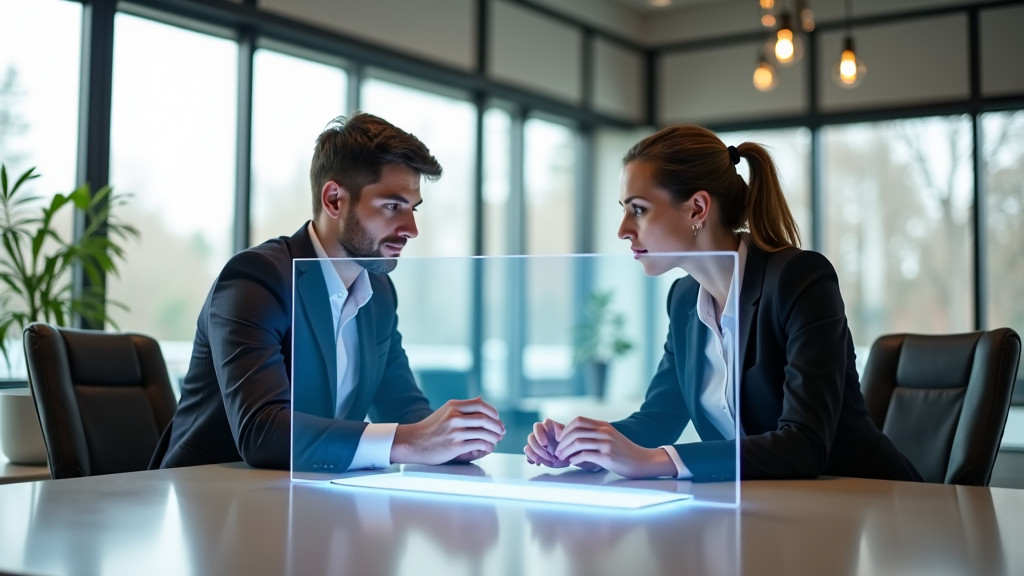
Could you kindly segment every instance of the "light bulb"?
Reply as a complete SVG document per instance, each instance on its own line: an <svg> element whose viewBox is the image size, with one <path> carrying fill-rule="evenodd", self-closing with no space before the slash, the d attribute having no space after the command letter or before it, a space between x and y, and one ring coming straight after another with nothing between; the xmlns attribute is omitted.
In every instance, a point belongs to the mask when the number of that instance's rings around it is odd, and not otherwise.
<svg viewBox="0 0 1024 576"><path fill-rule="evenodd" d="M776 18L774 14L774 0L760 0L761 13L761 23L763 27L770 28L774 28L776 24Z"/></svg>
<svg viewBox="0 0 1024 576"><path fill-rule="evenodd" d="M753 74L753 83L756 89L761 92L768 92L775 88L778 82L778 77L773 67L768 62L763 56L760 61L759 65Z"/></svg>
<svg viewBox="0 0 1024 576"><path fill-rule="evenodd" d="M780 28L777 33L777 38L775 48L775 53L777 60L781 63L788 63L793 60L795 53L794 39L792 30L785 28Z"/></svg>
<svg viewBox="0 0 1024 576"><path fill-rule="evenodd" d="M783 66L789 66L799 61L802 55L802 48L800 39L795 33L791 23L791 18L789 13L782 13L779 18L780 24L775 36L775 40L773 45L770 50L774 55L776 61Z"/></svg>
<svg viewBox="0 0 1024 576"><path fill-rule="evenodd" d="M814 16L812 11L808 8L803 8L800 12L801 29L805 32L810 32L814 30L816 25L814 20Z"/></svg>
<svg viewBox="0 0 1024 576"><path fill-rule="evenodd" d="M867 72L866 66L863 60L856 56L854 49L852 37L847 36L844 41L844 46L839 60L833 67L832 75L834 80L840 87L847 88L853 88L860 84Z"/></svg>
<svg viewBox="0 0 1024 576"><path fill-rule="evenodd" d="M808 5L808 0L795 0L795 12L800 24L801 31L810 32L815 29L815 24L813 12Z"/></svg>

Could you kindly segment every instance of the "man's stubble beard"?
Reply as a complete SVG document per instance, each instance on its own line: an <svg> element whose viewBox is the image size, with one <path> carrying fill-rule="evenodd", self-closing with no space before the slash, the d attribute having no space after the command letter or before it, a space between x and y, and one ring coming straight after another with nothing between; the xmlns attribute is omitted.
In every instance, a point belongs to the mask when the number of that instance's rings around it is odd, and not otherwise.
<svg viewBox="0 0 1024 576"><path fill-rule="evenodd" d="M354 259L361 266L371 272L386 274L394 270L398 262L398 258L384 258L380 247L386 242L403 243L402 239L397 237L378 240L364 227L354 212L354 207L350 206L345 216L343 229L339 234L338 241L348 256ZM373 258L373 260L362 260L367 258Z"/></svg>

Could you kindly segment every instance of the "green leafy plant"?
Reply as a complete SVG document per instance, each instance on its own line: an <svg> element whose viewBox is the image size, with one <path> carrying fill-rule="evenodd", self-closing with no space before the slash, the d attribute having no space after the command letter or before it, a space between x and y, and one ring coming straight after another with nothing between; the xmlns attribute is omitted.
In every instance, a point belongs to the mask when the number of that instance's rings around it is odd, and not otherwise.
<svg viewBox="0 0 1024 576"><path fill-rule="evenodd" d="M574 355L577 363L595 363L606 364L630 351L633 347L633 343L623 335L625 318L622 313L614 311L611 307L614 294L612 290L592 292L585 303L583 320L577 327Z"/></svg>
<svg viewBox="0 0 1024 576"><path fill-rule="evenodd" d="M20 175L11 186L5 165L0 164L0 239L0 351L10 367L9 338L19 337L23 327L36 320L66 326L76 315L96 326L108 321L105 303L126 310L123 304L105 301L101 284L104 274L116 275L118 263L124 259L123 240L138 238L139 232L135 227L112 218L112 210L125 203L125 199L114 195L110 187L104 187L92 194L88 183L67 194L57 192L48 203L26 191L25 184L38 177L34 167ZM57 217L69 209L76 209L87 215L85 227L77 238L68 241L55 229ZM77 266L89 281L87 290L74 291L72 273Z"/></svg>

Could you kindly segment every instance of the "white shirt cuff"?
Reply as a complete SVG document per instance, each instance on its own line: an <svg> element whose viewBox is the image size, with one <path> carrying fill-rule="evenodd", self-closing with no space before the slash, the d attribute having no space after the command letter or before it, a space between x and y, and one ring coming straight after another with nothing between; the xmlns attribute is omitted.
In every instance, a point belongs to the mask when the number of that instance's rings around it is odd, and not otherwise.
<svg viewBox="0 0 1024 576"><path fill-rule="evenodd" d="M363 432L349 468L351 470L374 468L386 468L391 465L390 454L398 424L394 423L368 423Z"/></svg>
<svg viewBox="0 0 1024 576"><path fill-rule="evenodd" d="M683 463L675 447L670 445L668 445L659 447L666 452L676 467L677 473L675 477L682 480L690 479L694 476L689 469Z"/></svg>

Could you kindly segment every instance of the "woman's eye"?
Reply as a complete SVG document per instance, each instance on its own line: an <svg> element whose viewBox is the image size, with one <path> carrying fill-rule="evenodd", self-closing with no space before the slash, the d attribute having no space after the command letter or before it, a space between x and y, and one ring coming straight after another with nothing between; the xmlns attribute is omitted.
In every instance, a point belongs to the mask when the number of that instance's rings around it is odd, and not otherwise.
<svg viewBox="0 0 1024 576"><path fill-rule="evenodd" d="M639 216L646 212L646 209L642 207L637 205L633 205L632 208L633 213L635 216Z"/></svg>

